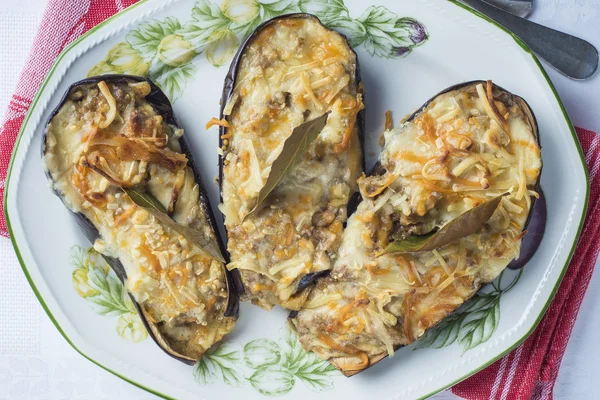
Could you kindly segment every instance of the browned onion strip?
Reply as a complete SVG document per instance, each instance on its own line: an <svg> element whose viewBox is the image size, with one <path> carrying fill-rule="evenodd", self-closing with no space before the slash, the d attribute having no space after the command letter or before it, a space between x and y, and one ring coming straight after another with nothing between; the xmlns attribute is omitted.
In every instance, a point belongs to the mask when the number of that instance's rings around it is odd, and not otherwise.
<svg viewBox="0 0 600 400"><path fill-rule="evenodd" d="M497 107L493 95L493 84L491 80L486 81L486 91L487 99L491 109L501 124L505 132L509 133L509 127L508 122L500 112Z"/></svg>
<svg viewBox="0 0 600 400"><path fill-rule="evenodd" d="M105 128L109 126L114 120L117 114L117 110L116 101L114 97L110 91L107 85L104 81L98 83L99 89L105 98L109 106L109 110L104 121L99 123L99 128Z"/></svg>
<svg viewBox="0 0 600 400"><path fill-rule="evenodd" d="M120 136L112 138L94 141L91 146L107 146L114 147L118 156L121 161L146 161L164 167L171 171L182 169L187 165L187 157L183 154L172 151L167 148L161 149L152 144L146 142L146 141L134 138L128 138L124 136Z"/></svg>
<svg viewBox="0 0 600 400"><path fill-rule="evenodd" d="M496 122L500 127L506 131L506 128L508 128L508 124L504 117L500 115L494 102L492 97L492 101L490 102L488 94L486 90L483 86L483 84L478 84L476 87L477 92L488 117Z"/></svg>
<svg viewBox="0 0 600 400"><path fill-rule="evenodd" d="M94 125L93 125L90 131L87 135L85 143L84 152L87 152L91 143L96 135L98 131L98 126Z"/></svg>
<svg viewBox="0 0 600 400"><path fill-rule="evenodd" d="M170 201L168 208L168 212L171 213L174 211L176 203L177 202L180 189L182 188L185 182L185 170L180 170L178 172L174 183Z"/></svg>
<svg viewBox="0 0 600 400"><path fill-rule="evenodd" d="M348 348L341 346L330 337L320 332L318 335L320 341L327 345L331 349L342 352L343 353L350 354L362 360L359 364L343 365L338 366L345 372L349 372L360 371L368 367L370 363L368 355L364 352L356 349Z"/></svg>
<svg viewBox="0 0 600 400"><path fill-rule="evenodd" d="M345 365L339 364L340 368L345 372L350 372L361 371L368 367L370 363L368 355L364 352L360 352L356 354L356 357L360 359L362 361L361 362L357 364L353 364Z"/></svg>
<svg viewBox="0 0 600 400"><path fill-rule="evenodd" d="M82 160L80 164L96 172L109 181L113 185L121 187L129 188L135 186L131 184L113 177L112 176L95 165L86 160Z"/></svg>
<svg viewBox="0 0 600 400"><path fill-rule="evenodd" d="M385 130L389 130L393 129L392 111L388 110L385 113Z"/></svg>

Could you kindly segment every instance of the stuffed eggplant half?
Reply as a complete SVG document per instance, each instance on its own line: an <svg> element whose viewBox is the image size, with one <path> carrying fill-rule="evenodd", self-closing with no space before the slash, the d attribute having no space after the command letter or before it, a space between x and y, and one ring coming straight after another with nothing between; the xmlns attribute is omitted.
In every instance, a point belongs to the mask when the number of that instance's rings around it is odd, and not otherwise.
<svg viewBox="0 0 600 400"><path fill-rule="evenodd" d="M210 207L200 180L166 96L150 81L142 78L116 75L107 75L79 81L71 87L49 121L43 146L43 162L53 189L72 213L97 251L102 254L124 283L151 335L164 351L182 361L192 363L233 328L237 317L237 296L229 287L225 262L210 212Z"/></svg>
<svg viewBox="0 0 600 400"><path fill-rule="evenodd" d="M363 96L357 57L342 35L323 26L316 17L306 14L294 14L273 19L263 24L247 39L234 59L225 87L221 120L212 121L221 125L222 154L221 161L221 210L224 214L231 262L227 267L240 273L243 294L241 298L268 309L277 304L289 309L299 309L309 292L315 279L329 270L335 260L348 210L349 201L357 191L356 179L362 174Z"/></svg>
<svg viewBox="0 0 600 400"><path fill-rule="evenodd" d="M374 173L359 180L362 201L348 223L334 268L329 276L319 281L300 311L291 318L302 345L330 362L348 376L364 370L401 347L412 343L471 297L485 284L497 277L511 261L519 257L520 247L533 203L538 194L537 187L542 165L536 120L524 100L488 82L472 82L451 88L433 99L397 129L389 129L384 133L385 145Z"/></svg>

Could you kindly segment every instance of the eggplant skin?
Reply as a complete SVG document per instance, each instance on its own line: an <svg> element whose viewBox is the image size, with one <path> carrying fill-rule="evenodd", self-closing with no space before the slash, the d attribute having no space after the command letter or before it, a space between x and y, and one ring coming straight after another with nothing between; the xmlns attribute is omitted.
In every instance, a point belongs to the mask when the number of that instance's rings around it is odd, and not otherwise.
<svg viewBox="0 0 600 400"><path fill-rule="evenodd" d="M524 267L534 256L542 241L545 232L547 220L547 205L545 195L540 186L536 190L539 195L539 199L535 199L527 224L527 233L523 239L521 247L521 251L518 259L512 261L507 268L514 270L518 270Z"/></svg>
<svg viewBox="0 0 600 400"><path fill-rule="evenodd" d="M177 128L182 128L175 116L171 103L162 90L149 79L137 76L112 74L86 78L71 84L57 106L51 114L46 125L49 126L50 122L59 112L68 99L70 92L78 87L97 84L102 81L114 84L147 82L150 86L150 92L145 98L157 114L161 116L166 123ZM206 191L201 179L199 168L195 163L185 136L178 139L182 154L186 155L188 161L186 165L192 169L194 176L194 181L198 184L200 204L201 209L211 229L215 236L222 254L227 258L227 253L219 233ZM156 323L150 322L142 308L135 300L134 296L129 292L130 297L138 312L150 336L164 352L175 359L189 365L194 365L197 360L174 351L161 333ZM100 233L91 221L82 213L71 211L61 194L52 185L52 190L63 203L87 239L92 245L100 237ZM239 312L239 302L231 274L224 268L227 284L228 300L223 316L237 319ZM102 254L103 258L123 283L128 278L125 269L120 259ZM46 128L42 142L41 151L42 158L46 155L46 144L48 132ZM49 181L54 183L49 169L45 167L45 172Z"/></svg>
<svg viewBox="0 0 600 400"><path fill-rule="evenodd" d="M500 86L493 84L494 97L503 102L510 104L516 104L525 114L526 119L535 135L537 140L539 149L542 150L542 144L539 132L539 125L536 117L527 101L523 98L512 93ZM479 84L486 85L487 81L479 80L475 80L451 86L441 92L429 100L416 112L411 115L407 121L413 121L419 113L428 106L439 96L450 92L476 86ZM530 224L537 198L533 197L531 210L524 228L526 230ZM535 187L536 191L541 191L540 181L543 169L543 162ZM544 230L536 233L543 236ZM544 211L546 209L545 198L543 204ZM525 265L517 259L518 265ZM528 256L528 260L534 255L532 254ZM541 237L538 244L538 246L541 241Z"/></svg>
<svg viewBox="0 0 600 400"><path fill-rule="evenodd" d="M342 37L356 61L355 81L364 100L363 84L361 78L359 58L350 46L346 37L340 33L323 25L317 16L307 13L294 13L275 17L262 23L245 39L234 56L224 82L221 100L220 120L228 120L229 115L225 115L225 109L233 95L243 56L247 47L267 28L283 20L304 19L315 21L328 31L333 32ZM296 291L292 297L296 298L305 297L318 279L329 274L329 270L324 271L308 273L300 278ZM365 127L366 112L364 107L357 114L355 126L358 134L358 141L361 153L364 153ZM233 269L232 272L235 286L242 297L245 293L245 289L241 274L238 269ZM352 194L346 207L348 217L352 214L360 201L360 195L357 191ZM223 170L226 154L219 157L219 184L221 196L221 202L223 202L223 189L224 175ZM219 146L223 148L223 137L227 131L227 127L219 126ZM365 168L365 159L363 155L360 161L362 172Z"/></svg>
<svg viewBox="0 0 600 400"><path fill-rule="evenodd" d="M262 23L246 38L234 56L228 72L224 81L224 86L221 99L220 118L225 118L224 109L233 93L240 63L242 57L245 49L256 37L266 27L282 19L289 19L300 18L313 19L322 25L321 21L317 16L307 13L294 13L275 17ZM366 108L358 112L356 126L358 127L358 131L361 148L364 149L365 131L366 127L365 122ZM354 51L356 62L356 80L358 85L362 85L360 69L360 62L358 57ZM219 168L219 182L222 186L223 168L223 157L220 157ZM219 130L219 143L221 147L223 143L222 137L226 132L226 128L220 125ZM335 32L344 38L344 35L332 29L327 29ZM363 156L363 169L365 169L365 160ZM351 50L351 45L347 45ZM351 214L350 209L348 214Z"/></svg>
<svg viewBox="0 0 600 400"><path fill-rule="evenodd" d="M299 339L304 348L315 352L322 358L327 360L347 377L353 376L380 362L388 356L388 351L379 352L377 347L367 354L355 349L361 349L361 343L366 347L368 342L361 342L359 335L347 342L336 343L333 337L321 339L320 332L327 332L329 325L325 326L318 322L329 318L337 322L339 310L334 311L330 314L322 313L311 315L312 310L304 309L289 315L290 321L298 333ZM531 205L527 216L521 216L522 233L531 226L536 232L531 232L535 237L527 245L527 234L522 241L521 258L503 265L501 269L522 267L534 254L541 241L545 226L546 206L540 184L542 165L541 155L538 154L539 162L539 173L534 183L530 180L527 186L538 192L541 200L535 201L535 197L531 196ZM539 149L541 148L538 123L532 109L524 99L496 85L492 85L493 98L508 107L517 106L522 113L517 114L519 118L533 133ZM393 338L395 351L410 344L441 322L456 310L459 306L436 313L434 319L429 320L433 324L424 326L424 332L415 336L408 336L412 340L405 340L403 314L394 314L399 323L387 331ZM348 286L337 286L346 284L343 277L344 271L336 265L329 277L320 278L308 301L318 299L317 295L329 295L333 293L343 293L346 288L356 285L358 281L349 281ZM488 81L471 81L449 87L433 97L408 118L405 122L413 122L430 106L434 106L436 101L440 96L452 92L474 91L477 86L481 84L486 87ZM490 271L474 278L472 292L465 296L462 304L470 299L480 289L492 280ZM390 173L382 163L378 162L370 173L371 177L380 177ZM411 309L418 309L419 303L412 303ZM348 337L356 334L349 332L343 332ZM343 243L339 252L344 253ZM492 269L499 272L499 265ZM334 278L342 277L341 282ZM359 354L361 362L357 364ZM390 303L389 307L396 307ZM318 342L315 336L319 337Z"/></svg>
<svg viewBox="0 0 600 400"><path fill-rule="evenodd" d="M527 101L523 98L508 91L500 86L493 83L494 97L501 101L511 104L517 104L523 111L536 137L540 151L542 148L542 144L539 133L539 125L536 117ZM416 111L407 118L405 122L411 122L426 108L441 95L456 91L464 90L466 88L475 87L480 84L486 85L487 81L479 80L473 80L448 87L427 101ZM379 160L373 167L370 175L377 175L385 172ZM540 183L543 166L543 164L535 187L536 191L541 191ZM515 260L513 269L518 269L524 265L521 261ZM525 225L525 229L528 228L533 212L530 212L528 219ZM536 206L536 200L535 196L532 200L532 209ZM536 234L543 236L544 230ZM529 260L535 252L534 252L526 258ZM546 209L545 199L543 208ZM541 243L541 237L538 244Z"/></svg>

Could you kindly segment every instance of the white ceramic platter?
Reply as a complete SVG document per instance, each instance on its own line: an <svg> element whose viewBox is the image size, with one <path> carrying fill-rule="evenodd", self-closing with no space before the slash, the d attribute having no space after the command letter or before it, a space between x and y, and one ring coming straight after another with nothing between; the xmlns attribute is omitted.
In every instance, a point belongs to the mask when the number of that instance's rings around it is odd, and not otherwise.
<svg viewBox="0 0 600 400"><path fill-rule="evenodd" d="M585 214L588 192L587 172L573 128L552 85L534 55L524 44L496 25L450 0L375 0L375 4L357 0L200 0L144 0L95 28L67 48L57 60L33 102L20 133L6 186L6 213L13 243L24 271L45 310L68 342L91 361L136 385L164 397L205 399L283 397L293 399L311 398L380 399L427 397L475 373L521 343L539 322L557 288L570 260ZM218 114L223 80L246 23L301 9L312 11L350 36L359 55L366 92L368 165L372 165L379 150L377 142L382 131L385 111L391 109L397 119L414 111L428 99L450 85L474 79L489 79L526 99L538 117L543 148L544 170L541 181L548 201L548 226L542 246L521 274L506 271L501 280L483 290L496 300L473 305L458 322L418 345L402 349L395 356L354 377L345 378L327 364L298 349L294 336L286 329L286 312L278 309L270 313L243 303L237 328L224 345L207 355L195 368L169 358L149 339L115 277L92 251L59 199L50 192L41 164L40 151L46 120L69 85L91 73L115 72L145 74L156 80L174 101L175 111L184 127L204 176L213 205L218 204L217 186L211 181L217 174L217 131L204 129L206 122Z"/></svg>

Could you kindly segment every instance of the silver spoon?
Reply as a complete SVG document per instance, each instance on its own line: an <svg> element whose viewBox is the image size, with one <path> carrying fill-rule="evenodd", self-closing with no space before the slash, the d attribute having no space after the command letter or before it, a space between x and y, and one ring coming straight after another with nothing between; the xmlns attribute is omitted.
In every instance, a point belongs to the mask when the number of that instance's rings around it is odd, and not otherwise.
<svg viewBox="0 0 600 400"><path fill-rule="evenodd" d="M545 60L559 72L573 79L580 80L586 79L592 76L598 68L599 58L598 50L591 44L583 39L543 26L508 13L481 0L460 0L463 2L494 20L518 36L539 56Z"/></svg>
<svg viewBox="0 0 600 400"><path fill-rule="evenodd" d="M530 15L533 10L533 0L484 0L484 1L508 12L514 15L518 16L522 18L526 18Z"/></svg>

